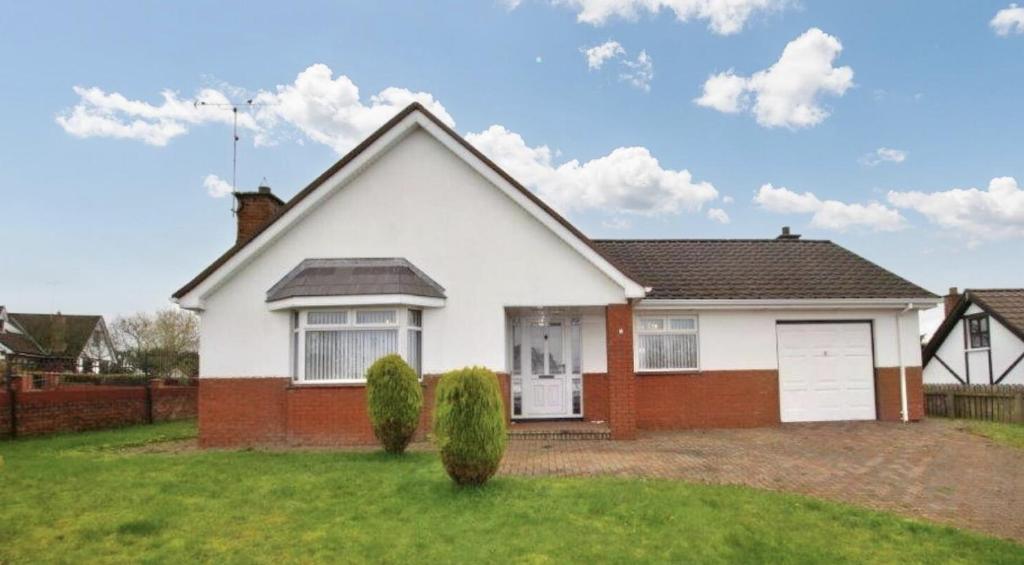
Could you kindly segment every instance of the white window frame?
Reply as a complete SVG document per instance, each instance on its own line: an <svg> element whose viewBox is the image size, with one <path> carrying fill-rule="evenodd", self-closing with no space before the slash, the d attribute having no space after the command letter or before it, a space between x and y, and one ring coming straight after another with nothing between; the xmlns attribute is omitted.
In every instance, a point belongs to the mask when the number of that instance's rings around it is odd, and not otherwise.
<svg viewBox="0 0 1024 565"><path fill-rule="evenodd" d="M688 313L660 311L643 311L635 314L633 322L633 342L634 372L639 373L689 373L701 371L700 340L700 323L698 314ZM640 368L640 339L640 335L696 335L696 362L694 367L654 368ZM642 319L664 319L664 329L658 330L641 330L641 323ZM685 319L693 321L694 329L670 329L669 319Z"/></svg>
<svg viewBox="0 0 1024 565"><path fill-rule="evenodd" d="M292 355L292 379L295 384L307 386L328 385L366 385L365 375L358 378L319 380L305 380L305 351L307 331L349 331L372 330L397 330L397 353L408 362L409 331L420 331L420 364L422 369L423 335L422 331L423 309L414 307L387 305L383 306L320 308L299 309L292 311L292 328L289 336ZM391 311L395 313L395 323L357 323L358 313L366 311ZM310 312L346 312L346 322L338 324L310 324L308 320ZM420 312L420 326L410 325L410 313L413 309ZM417 374L418 378L422 381L422 374Z"/></svg>

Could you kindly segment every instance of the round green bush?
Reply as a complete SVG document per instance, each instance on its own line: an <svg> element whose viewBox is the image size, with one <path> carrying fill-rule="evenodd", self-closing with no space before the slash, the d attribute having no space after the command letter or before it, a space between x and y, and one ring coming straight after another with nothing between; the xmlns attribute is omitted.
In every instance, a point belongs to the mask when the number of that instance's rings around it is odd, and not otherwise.
<svg viewBox="0 0 1024 565"><path fill-rule="evenodd" d="M445 468L449 476L459 485L479 485L484 483L497 471L507 444L506 424L501 394L495 374L489 370L478 366L449 372L443 375L436 389L436 406L434 411L433 432Z"/></svg>
<svg viewBox="0 0 1024 565"><path fill-rule="evenodd" d="M367 371L367 393L368 411L375 436L389 453L402 453L411 441L418 426L423 400L421 386L414 370L396 353L379 358Z"/></svg>

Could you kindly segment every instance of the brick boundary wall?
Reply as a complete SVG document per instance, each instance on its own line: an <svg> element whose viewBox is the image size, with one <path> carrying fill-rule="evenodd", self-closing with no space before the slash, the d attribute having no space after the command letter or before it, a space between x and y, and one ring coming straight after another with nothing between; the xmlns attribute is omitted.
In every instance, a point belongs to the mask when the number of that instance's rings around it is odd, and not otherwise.
<svg viewBox="0 0 1024 565"><path fill-rule="evenodd" d="M86 386L82 385L57 389L21 391L16 393L17 431L18 437L36 436L57 433L104 429L148 423L148 416L145 387ZM194 418L197 413L197 387L183 386L154 386L151 391L153 421L158 422ZM7 393L0 393L0 437L8 437L10 429L9 412L9 399Z"/></svg>

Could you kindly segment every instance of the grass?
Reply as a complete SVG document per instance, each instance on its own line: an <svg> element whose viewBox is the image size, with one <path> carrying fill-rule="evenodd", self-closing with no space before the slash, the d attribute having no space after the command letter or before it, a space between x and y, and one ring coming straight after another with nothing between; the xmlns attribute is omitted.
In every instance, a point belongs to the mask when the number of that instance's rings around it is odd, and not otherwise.
<svg viewBox="0 0 1024 565"><path fill-rule="evenodd" d="M161 452L140 446L194 435L193 424L179 423L0 443L4 464L0 471L0 563L77 562L430 562L794 562L1023 562L1023 546L955 529L814 499L737 487L705 486L658 480L539 478L499 478L480 489L455 489L432 453L394 457L379 453L290 452Z"/></svg>
<svg viewBox="0 0 1024 565"><path fill-rule="evenodd" d="M991 422L971 420L958 420L957 427L974 434L988 438L996 442L1020 449L1024 449L1024 425L1020 424Z"/></svg>

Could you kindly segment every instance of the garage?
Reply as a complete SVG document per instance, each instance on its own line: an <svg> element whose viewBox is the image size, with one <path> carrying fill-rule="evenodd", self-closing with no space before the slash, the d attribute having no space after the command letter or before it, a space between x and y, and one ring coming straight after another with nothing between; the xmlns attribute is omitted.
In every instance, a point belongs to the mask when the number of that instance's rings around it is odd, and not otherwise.
<svg viewBox="0 0 1024 565"><path fill-rule="evenodd" d="M857 420L874 420L876 416L872 338L872 326L868 321L846 322L801 322L777 322L779 368L780 414L782 422L803 422Z"/></svg>

